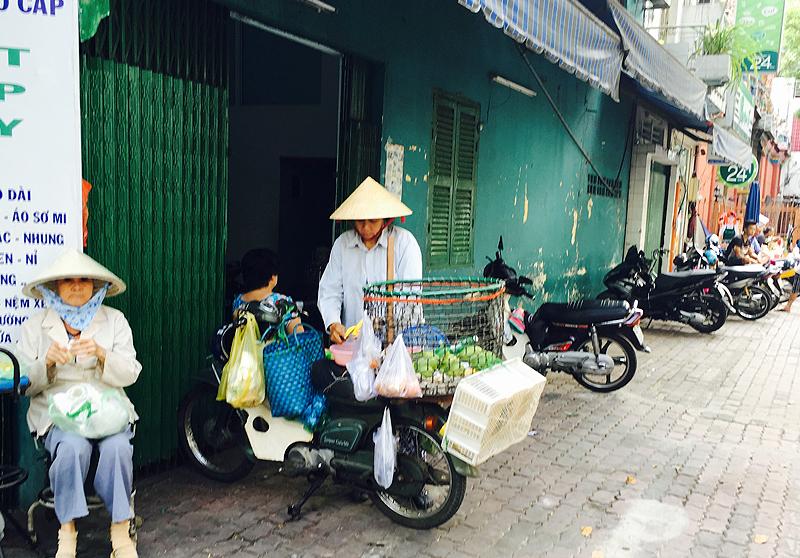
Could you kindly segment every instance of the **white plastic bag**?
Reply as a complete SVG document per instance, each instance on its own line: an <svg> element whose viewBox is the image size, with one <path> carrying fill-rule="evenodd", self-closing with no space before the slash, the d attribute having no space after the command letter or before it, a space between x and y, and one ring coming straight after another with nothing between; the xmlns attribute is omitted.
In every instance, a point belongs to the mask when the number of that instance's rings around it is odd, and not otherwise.
<svg viewBox="0 0 800 558"><path fill-rule="evenodd" d="M358 345L354 357L346 366L353 383L355 396L358 401L365 401L375 398L378 394L375 390L375 370L379 367L381 348L380 342L375 336L369 316L364 312L361 329L357 341Z"/></svg>
<svg viewBox="0 0 800 558"><path fill-rule="evenodd" d="M55 426L67 433L73 433L88 439L101 439L122 432L130 421L130 413L119 391L115 389L108 389L101 392L91 384L81 383L70 388L65 392L48 395L49 406L48 414Z"/></svg>
<svg viewBox="0 0 800 558"><path fill-rule="evenodd" d="M420 385L415 373L412 360L401 335L394 342L391 346L376 378L375 389L379 395L394 398L413 398L422 396Z"/></svg>
<svg viewBox="0 0 800 558"><path fill-rule="evenodd" d="M378 395L374 388L375 380L375 373L369 365L368 360L360 354L348 363L346 367L352 379L355 397L359 401L366 401L374 398Z"/></svg>
<svg viewBox="0 0 800 558"><path fill-rule="evenodd" d="M374 478L378 484L385 489L392 485L396 461L397 445L397 440L394 436L389 409L386 406L381 425L373 436L374 448Z"/></svg>
<svg viewBox="0 0 800 558"><path fill-rule="evenodd" d="M360 343L359 352L366 360L370 367L374 371L380 367L380 360L382 349L380 340L375 335L371 320L366 310L363 315L362 327L358 338Z"/></svg>

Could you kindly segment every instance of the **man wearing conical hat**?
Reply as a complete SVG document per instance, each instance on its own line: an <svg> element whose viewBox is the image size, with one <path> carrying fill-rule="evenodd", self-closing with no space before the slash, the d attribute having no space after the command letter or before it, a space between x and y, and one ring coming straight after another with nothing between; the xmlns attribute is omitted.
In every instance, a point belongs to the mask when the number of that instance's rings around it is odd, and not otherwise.
<svg viewBox="0 0 800 558"><path fill-rule="evenodd" d="M329 260L319 285L318 306L333 343L343 342L347 328L357 324L363 317L363 287L369 284L387 280L387 254L390 237L394 239L393 272L395 280L418 279L422 277L422 258L420 248L412 233L391 223L394 218L410 215L412 211L370 176L331 214L331 220L350 221L353 229L343 233L334 243Z"/></svg>
<svg viewBox="0 0 800 558"><path fill-rule="evenodd" d="M16 352L22 362L28 365L30 384L26 394L30 399L27 421L32 435L40 441L51 456L49 475L56 515L61 526L58 532L58 548L55 558L76 558L77 539L75 519L88 515L84 483L88 474L93 442L97 444L99 455L94 486L111 515L112 558L137 558L137 552L129 534L133 464L132 425L139 418L123 388L132 385L140 375L141 365L137 360L130 326L121 311L102 305L103 299L124 292L126 287L121 279L90 257L70 248L38 276L23 287L23 294L43 300L48 308L24 321ZM79 394L103 394L99 405L90 404L86 420L94 413L103 418L93 433L81 429L79 420L88 401L73 412L54 413L59 404L80 406ZM108 420L110 411L114 413L114 420Z"/></svg>

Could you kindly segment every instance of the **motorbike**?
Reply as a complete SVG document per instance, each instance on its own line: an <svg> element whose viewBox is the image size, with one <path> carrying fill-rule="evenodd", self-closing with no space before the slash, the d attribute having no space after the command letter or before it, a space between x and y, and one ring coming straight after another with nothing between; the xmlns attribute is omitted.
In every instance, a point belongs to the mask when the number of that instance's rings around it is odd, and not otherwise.
<svg viewBox="0 0 800 558"><path fill-rule="evenodd" d="M405 400L378 398L365 402L358 402L351 392L336 396L333 389L327 393L329 420L312 434L300 422L272 416L268 401L251 408L234 408L224 400L218 401L217 394L227 353L213 350L211 366L196 372L193 377L194 384L180 401L177 418L180 445L191 465L208 478L223 482L233 482L247 476L258 460L282 463L279 472L289 477L307 477L309 484L299 501L287 507L290 519L298 519L302 507L328 477L367 494L381 512L397 523L414 529L431 529L447 521L457 512L465 496L467 476L478 476L478 469L442 450L440 430L447 420L448 411L439 404L425 400ZM389 409L394 430L399 443L393 482L387 489L376 484L373 471L374 455L373 435L381 424L385 407ZM221 334L230 341L234 329L245 324L241 319ZM259 324L273 318L256 315Z"/></svg>
<svg viewBox="0 0 800 558"><path fill-rule="evenodd" d="M543 375L549 370L568 373L581 385L595 392L610 392L621 388L631 381L637 369L636 349L648 352L639 323L643 311L623 301L606 301L584 300L570 303L544 303L533 314L521 308L515 312L518 319L520 331L508 336L504 348L504 358L522 356L523 362ZM502 258L503 242L501 236L495 259L487 258L490 262L484 270L484 276L504 280L506 284L504 323L508 323L510 315L509 301L512 296L536 299L525 287L532 284L531 279L517 275L516 271L505 263ZM523 335L528 338L521 355L515 355Z"/></svg>
<svg viewBox="0 0 800 558"><path fill-rule="evenodd" d="M655 249L652 260L647 259L644 252L632 245L623 262L608 272L602 280L607 290L600 293L597 299L637 301L646 318L673 321L684 323L703 333L710 333L719 329L725 322L729 311L736 311L731 304L732 296L726 287L719 282L727 272L707 269L658 274L654 277L653 268L658 256L666 250Z"/></svg>
<svg viewBox="0 0 800 558"><path fill-rule="evenodd" d="M762 264L750 264L738 266L726 266L722 268L727 274L721 282L726 286L733 296L733 304L736 314L747 320L756 320L764 316L774 307L772 294L764 284L767 280L769 273Z"/></svg>
<svg viewBox="0 0 800 558"><path fill-rule="evenodd" d="M771 262L765 265L755 264L723 267L727 274L721 281L732 295L732 299L728 299L729 305L733 307L736 314L747 320L755 320L764 316L780 302L781 290L779 284L782 265ZM718 268L720 263L724 263L725 257L719 248L718 236L711 234L706 239L705 250L701 252L693 246L688 247L686 253L675 256L673 262L675 271L686 271L694 269Z"/></svg>
<svg viewBox="0 0 800 558"><path fill-rule="evenodd" d="M772 260L766 267L767 271L767 275L761 284L771 294L771 309L774 309L779 303L787 301L792 291L792 284L789 279L794 275L794 262L791 258Z"/></svg>

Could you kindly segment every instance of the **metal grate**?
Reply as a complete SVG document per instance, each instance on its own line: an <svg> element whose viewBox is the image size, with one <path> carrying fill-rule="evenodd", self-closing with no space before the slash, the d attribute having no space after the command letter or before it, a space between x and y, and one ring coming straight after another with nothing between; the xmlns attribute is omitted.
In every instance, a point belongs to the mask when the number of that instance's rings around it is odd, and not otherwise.
<svg viewBox="0 0 800 558"><path fill-rule="evenodd" d="M587 192L591 195L597 195L615 198L621 198L622 184L621 180L604 177L605 185L598 175L596 175L591 173L587 175Z"/></svg>
<svg viewBox="0 0 800 558"><path fill-rule="evenodd" d="M205 0L111 0L111 14L102 21L95 36L81 45L80 50L82 55L108 60L181 79L219 87L226 87L228 78L227 35L229 11L221 5Z"/></svg>
<svg viewBox="0 0 800 558"><path fill-rule="evenodd" d="M108 302L124 312L133 329L134 341L144 371L128 392L141 418L134 447L137 468L173 458L177 444L174 413L180 398L189 386L192 372L205 364L208 337L223 319L224 255L226 246L228 106L226 58L227 11L206 0L118 0L95 38L82 46L80 78L84 177L94 186L89 197L89 254L118 274L128 285L128 291Z"/></svg>
<svg viewBox="0 0 800 558"><path fill-rule="evenodd" d="M638 116L637 114L636 135L637 143L641 143L657 145L666 147L667 122L646 111L640 109Z"/></svg>

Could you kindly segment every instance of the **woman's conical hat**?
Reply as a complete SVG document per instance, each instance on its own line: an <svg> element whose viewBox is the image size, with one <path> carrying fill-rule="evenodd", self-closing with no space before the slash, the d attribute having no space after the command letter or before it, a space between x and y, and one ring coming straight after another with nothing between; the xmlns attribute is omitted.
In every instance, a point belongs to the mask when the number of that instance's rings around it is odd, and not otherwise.
<svg viewBox="0 0 800 558"><path fill-rule="evenodd" d="M351 195L335 210L329 219L342 221L349 220L384 219L406 216L413 213L410 209L371 177L367 177Z"/></svg>
<svg viewBox="0 0 800 558"><path fill-rule="evenodd" d="M106 268L87 255L82 253L75 249L68 249L63 253L46 269L39 275L26 284L23 288L23 294L30 297L42 299L42 295L34 288L38 285L42 284L54 292L58 292L56 284L57 280L62 279L80 277L87 277L103 283L107 282L112 283L105 297L114 296L126 291L126 285L122 280Z"/></svg>

